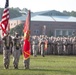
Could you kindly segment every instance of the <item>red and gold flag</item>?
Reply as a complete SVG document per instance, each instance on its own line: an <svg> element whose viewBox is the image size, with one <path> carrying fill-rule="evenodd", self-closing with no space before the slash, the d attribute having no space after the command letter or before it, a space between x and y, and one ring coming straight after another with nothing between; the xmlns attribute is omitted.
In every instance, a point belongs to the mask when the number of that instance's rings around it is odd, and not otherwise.
<svg viewBox="0 0 76 75"><path fill-rule="evenodd" d="M30 27L29 29L30 23L30 11L28 11L28 16L27 14L26 20L24 26L24 31L23 29L24 35L24 39L23 48L23 52L24 60L28 59L29 57L30 59L30 53L31 55L30 50Z"/></svg>

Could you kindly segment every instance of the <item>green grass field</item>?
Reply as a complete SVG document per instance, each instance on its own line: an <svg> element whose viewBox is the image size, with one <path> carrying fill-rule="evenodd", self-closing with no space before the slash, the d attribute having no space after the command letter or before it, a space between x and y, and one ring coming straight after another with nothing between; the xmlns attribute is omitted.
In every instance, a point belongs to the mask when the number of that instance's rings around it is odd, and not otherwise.
<svg viewBox="0 0 76 75"><path fill-rule="evenodd" d="M4 56L0 55L0 75L76 75L76 56L52 56L54 55L42 57L42 56L33 57L32 55L30 58L30 69L29 70L25 70L23 64L23 58L21 55L20 59L19 64L19 69L17 70L13 68L12 56L11 54L10 60L11 58L10 65L9 69L4 69L3 64L3 57Z"/></svg>

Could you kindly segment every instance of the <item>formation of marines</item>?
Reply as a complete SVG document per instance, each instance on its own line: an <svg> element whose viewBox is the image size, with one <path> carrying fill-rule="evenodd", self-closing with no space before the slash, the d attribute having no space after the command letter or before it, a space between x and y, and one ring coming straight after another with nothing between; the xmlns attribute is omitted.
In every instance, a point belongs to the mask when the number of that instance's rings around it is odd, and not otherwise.
<svg viewBox="0 0 76 75"><path fill-rule="evenodd" d="M31 55L32 53L34 57L37 57L37 54L41 54L41 56L45 57L46 53L48 55L54 54L55 55L76 55L76 37L52 37L54 36L49 37L42 35L38 36L32 36L30 37L31 47ZM4 68L8 69L9 68L10 60L10 56L12 51L13 59L13 65L15 69L18 69L18 65L21 53L22 53L22 49L23 39L20 38L18 34L19 33L15 33L15 36L13 37L12 38L9 34L9 32L2 38L3 42L3 56ZM29 66L29 64L26 65Z"/></svg>
<svg viewBox="0 0 76 75"><path fill-rule="evenodd" d="M51 37L47 37L47 36L41 35L41 36L34 36L32 37L32 43L31 44L32 44L32 52L33 52L34 56L37 56L38 53L40 53L42 56L45 56L45 54L49 55L49 54L51 55L51 54L55 54L55 55L76 55L76 37L53 37L52 35ZM36 47L36 44L35 44L37 42L37 45L38 47L36 49L34 48L33 47ZM47 48L45 49L45 45L47 45ZM36 41L35 38L36 38ZM34 40L33 40L34 39ZM36 52L35 52L36 51ZM35 52L35 53L34 52Z"/></svg>

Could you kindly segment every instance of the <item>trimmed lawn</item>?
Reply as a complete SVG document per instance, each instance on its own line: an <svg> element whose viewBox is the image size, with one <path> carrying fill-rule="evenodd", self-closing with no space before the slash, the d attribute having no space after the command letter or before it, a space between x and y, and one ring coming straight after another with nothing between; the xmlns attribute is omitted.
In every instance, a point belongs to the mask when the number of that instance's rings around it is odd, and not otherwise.
<svg viewBox="0 0 76 75"><path fill-rule="evenodd" d="M15 70L17 69L14 69L12 59L13 61L13 58L11 54L10 61L10 65L9 69L4 69L3 64L3 55L0 55L0 75L76 75L76 56L65 56L51 55L47 55L44 57L43 57L39 55L37 57L33 57L31 54L30 61L30 69L29 70L25 70L23 64L23 56L21 55L19 62L19 69Z"/></svg>

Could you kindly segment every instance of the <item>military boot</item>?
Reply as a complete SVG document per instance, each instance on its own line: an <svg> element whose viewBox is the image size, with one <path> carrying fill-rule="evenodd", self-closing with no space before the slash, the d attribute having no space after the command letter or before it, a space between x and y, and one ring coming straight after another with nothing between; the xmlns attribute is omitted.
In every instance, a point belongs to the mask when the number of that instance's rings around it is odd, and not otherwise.
<svg viewBox="0 0 76 75"><path fill-rule="evenodd" d="M8 65L4 65L5 69L8 69Z"/></svg>
<svg viewBox="0 0 76 75"><path fill-rule="evenodd" d="M16 65L14 65L14 69L18 69L18 66Z"/></svg>

